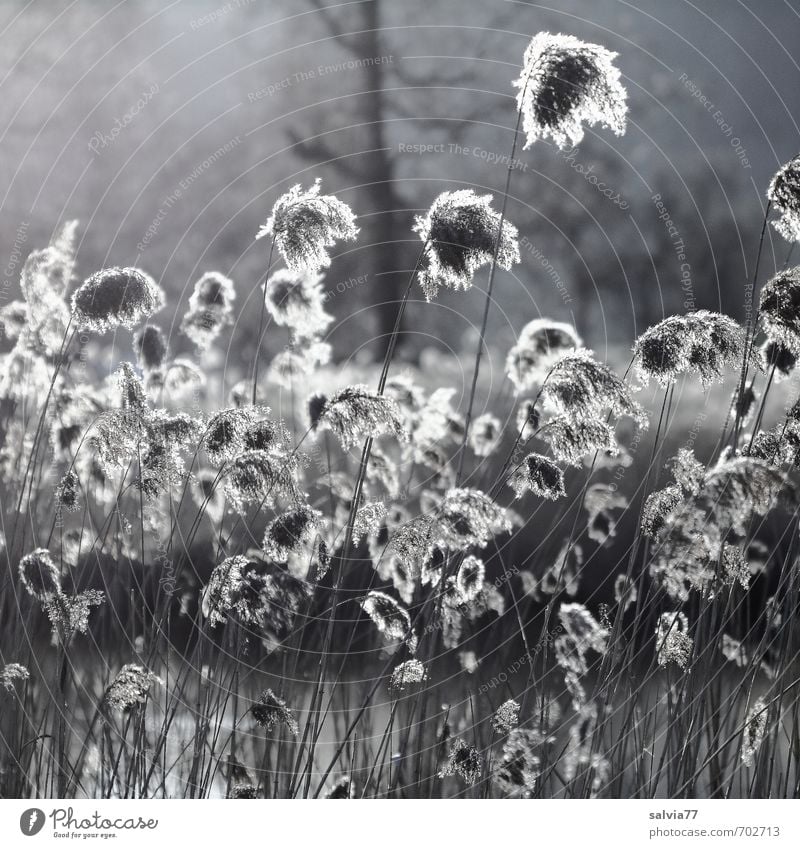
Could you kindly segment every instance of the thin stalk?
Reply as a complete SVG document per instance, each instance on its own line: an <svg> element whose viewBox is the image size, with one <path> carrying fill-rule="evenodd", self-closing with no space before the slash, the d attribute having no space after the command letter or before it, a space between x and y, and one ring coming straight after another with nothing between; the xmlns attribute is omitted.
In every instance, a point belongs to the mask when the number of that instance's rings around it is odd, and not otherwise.
<svg viewBox="0 0 800 848"><path fill-rule="evenodd" d="M500 210L497 239L496 237L487 286L486 297L476 354L469 400L465 420L464 434L459 453L459 462L456 480L456 488L460 485L462 479L466 449L472 417L479 373L489 315L496 272L504 225L514 160L517 146L522 116L522 111L520 107L517 111L517 117Z"/></svg>
<svg viewBox="0 0 800 848"><path fill-rule="evenodd" d="M312 706L317 703L319 694L326 673L329 658L328 651L333 633L334 621L343 574L350 555L355 521L374 438L369 437L365 440L360 460L358 474L354 486L344 543L338 565L333 597L321 654L319 671L312 701ZM377 389L378 396L383 396L404 313L416 276L428 245L427 239L419 254L403 295L384 358ZM313 738L311 745L308 762L312 763L317 739Z"/></svg>
<svg viewBox="0 0 800 848"><path fill-rule="evenodd" d="M264 284L264 289L262 293L258 335L254 359L253 383L252 392L252 405L256 406L260 353L261 345L263 340L264 326L266 314L266 292L275 244L274 236L271 241Z"/></svg>

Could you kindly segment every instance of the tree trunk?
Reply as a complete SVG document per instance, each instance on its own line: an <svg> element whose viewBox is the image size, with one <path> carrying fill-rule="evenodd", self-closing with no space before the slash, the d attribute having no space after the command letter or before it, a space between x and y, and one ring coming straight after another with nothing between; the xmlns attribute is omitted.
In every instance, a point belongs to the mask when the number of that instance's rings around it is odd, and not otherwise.
<svg viewBox="0 0 800 848"><path fill-rule="evenodd" d="M384 122L387 110L383 62L385 55L380 34L380 0L362 5L365 56L361 57L368 60L365 99L365 109L367 149L373 151L360 158L363 167L367 217L361 219L362 232L360 236L365 247L363 273L368 274L366 298L373 308L375 337L374 354L380 358L384 354L394 325L408 265L406 258L409 220L407 215L398 211L401 204L395 189L395 176L392 151L387 149ZM398 341L398 346L402 344L402 336Z"/></svg>

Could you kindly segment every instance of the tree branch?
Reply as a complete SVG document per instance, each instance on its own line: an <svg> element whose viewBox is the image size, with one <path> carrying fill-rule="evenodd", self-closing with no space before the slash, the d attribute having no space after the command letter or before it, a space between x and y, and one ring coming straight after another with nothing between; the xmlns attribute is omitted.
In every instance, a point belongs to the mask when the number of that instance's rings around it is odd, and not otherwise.
<svg viewBox="0 0 800 848"><path fill-rule="evenodd" d="M391 110L398 118L413 120L429 128L445 131L453 138L461 138L477 123L486 123L492 110L484 108L476 108L467 113L451 118L447 118L439 116L422 116L408 104L404 103L396 98L391 104Z"/></svg>
<svg viewBox="0 0 800 848"><path fill-rule="evenodd" d="M317 163L326 162L351 178L357 177L358 172L351 158L341 158L341 150L336 150L319 136L305 137L292 128L286 129L286 134L292 146L292 152L300 158Z"/></svg>
<svg viewBox="0 0 800 848"><path fill-rule="evenodd" d="M431 75L416 75L410 72L409 68L401 63L396 64L392 63L391 72L403 85L414 88L426 88L434 79L437 86L450 87L463 87L476 78L474 73L469 72L465 74L455 74L451 76L446 76L437 71L435 76Z"/></svg>
<svg viewBox="0 0 800 848"><path fill-rule="evenodd" d="M357 53L359 43L357 38L355 38L343 28L341 22L331 12L330 7L326 5L320 0L307 0L317 13L319 18L338 41L343 46L351 53Z"/></svg>

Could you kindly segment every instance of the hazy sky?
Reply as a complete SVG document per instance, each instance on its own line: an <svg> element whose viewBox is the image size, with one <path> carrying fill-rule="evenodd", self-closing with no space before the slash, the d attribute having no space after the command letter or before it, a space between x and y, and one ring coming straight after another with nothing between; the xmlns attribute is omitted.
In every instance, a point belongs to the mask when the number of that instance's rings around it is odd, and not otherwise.
<svg viewBox="0 0 800 848"><path fill-rule="evenodd" d="M497 192L505 173L489 156L507 150L514 120L513 79L530 35L541 29L569 32L615 49L630 97L630 123L622 140L602 130L590 133L581 149L582 161L610 174L609 183L639 211L614 229L618 215L569 162L544 145L525 154L526 171L516 178L511 214L551 248L553 265L568 275L579 273L590 250L600 271L581 290L631 291L630 268L618 275L612 266L628 251L649 255L654 246L669 255L670 239L649 197L664 187L686 211L682 226L694 249L735 256L744 277L766 183L777 165L799 150L800 90L795 46L800 42L800 13L789 1L573 0L545 3L502 0L381 1L381 57L360 57L346 48L310 3L267 0L117 2L35 0L0 4L0 263L7 292L14 290L21 254L46 240L61 219L82 220L78 271L85 276L101 265L139 263L182 297L201 271L213 267L232 273L247 290L254 286L264 260L252 238L278 194L294 181L321 176L357 209L362 200L357 175L348 179L327 162L311 165L293 154L290 130L303 140L322 132L337 154L356 157L367 141L352 128L365 98L365 71L352 59L369 58L385 61L393 111L385 130L404 207L421 210L443 185L462 180ZM469 154L408 155L405 144L451 144L455 137L428 118L469 119ZM345 36L359 28L358 2L326 3ZM546 279L540 286L542 308L560 309L557 293ZM660 297L660 279L642 286L641 299ZM700 300L719 300L719 280L699 292ZM344 263L338 267L346 277L362 270ZM559 215L573 224L567 239Z"/></svg>

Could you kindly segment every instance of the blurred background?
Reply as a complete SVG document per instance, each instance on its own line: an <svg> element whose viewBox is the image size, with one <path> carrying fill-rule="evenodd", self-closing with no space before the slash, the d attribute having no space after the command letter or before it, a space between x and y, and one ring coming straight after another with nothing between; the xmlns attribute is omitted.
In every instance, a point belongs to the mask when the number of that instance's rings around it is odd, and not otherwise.
<svg viewBox="0 0 800 848"><path fill-rule="evenodd" d="M235 279L240 317L227 340L226 360L251 362L258 320L257 287L265 272L265 244L253 238L278 195L295 183L322 177L324 191L336 193L360 215L361 238L340 250L324 281L336 322L329 336L338 357L374 358L393 320L395 302L420 247L410 225L441 191L470 186L481 192L501 192L516 118L512 86L529 40L539 30L569 33L615 50L629 96L629 125L622 139L597 126L571 154L543 143L516 155L508 215L523 236L521 265L498 278L488 345L504 354L525 322L541 315L572 322L599 357L625 360L634 336L666 314L707 306L744 318L746 280L752 271L769 177L798 150L800 11L790 0L631 0L561 0L557 2L424 0L292 0L123 0L114 4L89 0L5 0L0 7L0 306L17 296L20 265L31 248L44 245L61 221L80 218L79 277L111 264L142 266L170 293L170 304L158 317L178 353L190 343L175 332L195 280L206 270L219 270ZM410 306L398 355L414 363L428 350L459 352L475 335L483 300L475 290L467 294L444 291L431 307L419 301ZM765 273L786 260L786 243L769 235ZM267 348L281 349L283 336L267 339Z"/></svg>

